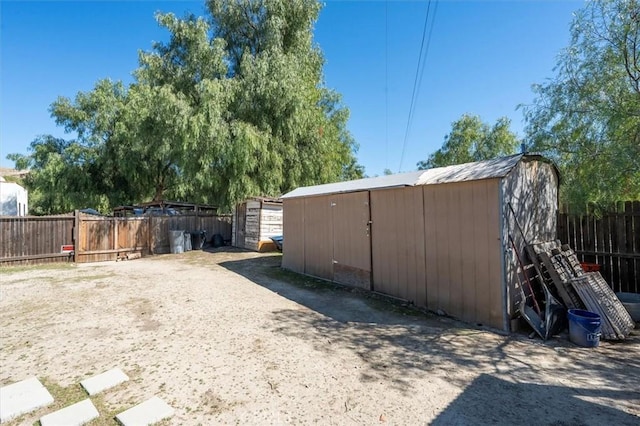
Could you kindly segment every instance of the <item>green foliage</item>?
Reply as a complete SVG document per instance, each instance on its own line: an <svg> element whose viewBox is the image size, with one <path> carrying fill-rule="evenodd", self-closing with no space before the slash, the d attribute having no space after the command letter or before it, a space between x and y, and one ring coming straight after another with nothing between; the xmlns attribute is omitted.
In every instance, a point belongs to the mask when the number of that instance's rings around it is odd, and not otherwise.
<svg viewBox="0 0 640 426"><path fill-rule="evenodd" d="M158 14L155 19L171 33L168 43L154 43L152 51L139 53L139 67L134 74L136 81L128 87L106 80L99 81L91 92L78 94L74 100L59 98L50 108L56 123L78 136L74 142L45 137L33 141L31 156L15 158L35 171L28 188L37 196L30 204L39 212L54 213L92 204L107 210L112 206L156 199L176 199L230 206L248 196L257 195L277 196L298 186L362 177L364 171L355 161L356 145L346 126L349 115L338 94L323 85L323 58L311 35L321 6L316 0L241 0L236 2L207 1L209 16L177 18L172 14Z"/></svg>
<svg viewBox="0 0 640 426"><path fill-rule="evenodd" d="M545 84L533 86L537 97L533 104L525 108L528 135L535 149L554 159L561 169L563 180L561 199L575 207L585 209L589 202L604 207L618 200L640 200L640 5L637 0L596 0L587 4L575 17L571 29L571 42L559 57L554 78Z"/></svg>
<svg viewBox="0 0 640 426"><path fill-rule="evenodd" d="M483 122L479 117L465 114L458 120L453 123L451 132L446 136L442 148L429 155L428 160L420 161L417 165L420 170L478 161L514 154L520 142L515 134L510 131L510 120L505 117L499 119L493 127Z"/></svg>

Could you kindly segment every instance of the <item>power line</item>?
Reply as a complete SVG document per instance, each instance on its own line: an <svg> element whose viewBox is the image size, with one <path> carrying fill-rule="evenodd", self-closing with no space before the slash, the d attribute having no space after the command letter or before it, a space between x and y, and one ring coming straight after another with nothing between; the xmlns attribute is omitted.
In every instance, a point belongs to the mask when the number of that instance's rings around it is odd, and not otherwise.
<svg viewBox="0 0 640 426"><path fill-rule="evenodd" d="M435 1L432 19L429 28L429 20L432 0L429 0L423 28L422 39L418 59L412 94L402 149L400 163L398 171L399 173L401 171L408 139L415 109L417 96L419 92L422 81L425 65L434 25L435 17L438 5L438 0Z"/></svg>
<svg viewBox="0 0 640 426"><path fill-rule="evenodd" d="M389 121L388 112L389 101L388 90L388 69L389 65L388 50L388 0L385 0L385 169L389 169L389 153L388 130L388 125Z"/></svg>

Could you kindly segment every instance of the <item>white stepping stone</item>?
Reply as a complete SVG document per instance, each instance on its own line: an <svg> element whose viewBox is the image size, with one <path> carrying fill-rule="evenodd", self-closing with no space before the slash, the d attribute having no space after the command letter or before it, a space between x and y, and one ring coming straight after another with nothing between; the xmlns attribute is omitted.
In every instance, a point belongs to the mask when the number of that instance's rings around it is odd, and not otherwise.
<svg viewBox="0 0 640 426"><path fill-rule="evenodd" d="M78 426L83 425L92 420L99 417L99 413L89 398L47 415L43 416L40 420L41 426Z"/></svg>
<svg viewBox="0 0 640 426"><path fill-rule="evenodd" d="M80 382L81 385L87 392L91 396L129 380L128 376L123 371L118 368L114 368L105 372L84 380Z"/></svg>
<svg viewBox="0 0 640 426"><path fill-rule="evenodd" d="M157 396L154 397L123 412L117 415L116 418L123 426L142 426L151 425L171 416L174 414L174 409Z"/></svg>
<svg viewBox="0 0 640 426"><path fill-rule="evenodd" d="M55 401L52 396L36 377L32 377L22 381L0 388L0 423L4 422L17 416L27 413L44 406L51 404Z"/></svg>

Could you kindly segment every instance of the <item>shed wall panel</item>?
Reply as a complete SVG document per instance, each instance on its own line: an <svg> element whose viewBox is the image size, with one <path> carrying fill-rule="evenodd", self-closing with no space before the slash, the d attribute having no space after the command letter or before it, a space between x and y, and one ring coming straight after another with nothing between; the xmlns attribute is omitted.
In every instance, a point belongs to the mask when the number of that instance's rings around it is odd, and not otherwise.
<svg viewBox="0 0 640 426"><path fill-rule="evenodd" d="M371 193L373 281L374 290L410 301L421 307L426 307L425 243L423 209L423 193L422 188L405 188L401 189L378 190Z"/></svg>
<svg viewBox="0 0 640 426"><path fill-rule="evenodd" d="M305 262L304 271L306 274L330 280L333 280L333 254L332 215L329 196L323 196L319 197L312 197L304 199L304 248ZM284 243L285 247L287 243L285 237Z"/></svg>
<svg viewBox="0 0 640 426"><path fill-rule="evenodd" d="M539 242L556 240L558 201L558 180L554 168L548 163L535 161L531 162L523 161L518 164L507 177L503 179L503 191L505 195L503 218L505 245L510 246L507 236L511 235L522 259L525 263L529 263L524 248L526 242L518 228L518 222L529 244ZM508 312L511 317L515 317L517 313L517 307L521 297L518 279L518 261L514 252L510 251L505 255L505 264L508 295ZM515 216L510 212L509 203L514 208ZM526 272L531 276L531 271Z"/></svg>
<svg viewBox="0 0 640 426"><path fill-rule="evenodd" d="M304 246L305 236L305 230L304 226L305 222L305 199L290 199L283 202L283 238L284 236L282 267L300 273L305 273L305 256Z"/></svg>
<svg viewBox="0 0 640 426"><path fill-rule="evenodd" d="M450 315L469 321L479 322L498 328L503 328L501 255L499 193L499 179L424 186L424 212L426 247L427 304L429 309L436 311L441 310Z"/></svg>
<svg viewBox="0 0 640 426"><path fill-rule="evenodd" d="M357 192L345 194L333 195L330 199L332 221L333 245L332 261L333 267L333 281L362 288L370 289L371 283L371 245L369 227L370 213L368 192Z"/></svg>

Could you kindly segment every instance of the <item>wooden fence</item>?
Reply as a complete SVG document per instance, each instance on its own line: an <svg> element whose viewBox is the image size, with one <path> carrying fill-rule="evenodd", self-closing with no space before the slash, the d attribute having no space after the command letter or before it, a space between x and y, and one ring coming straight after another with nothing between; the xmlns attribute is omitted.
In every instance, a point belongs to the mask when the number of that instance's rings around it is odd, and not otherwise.
<svg viewBox="0 0 640 426"><path fill-rule="evenodd" d="M74 237L75 215L67 215L40 217L0 217L0 265L13 264L68 262L73 261L73 250L64 250L73 247Z"/></svg>
<svg viewBox="0 0 640 426"><path fill-rule="evenodd" d="M169 230L195 231L206 230L209 239L215 234L221 234L224 240L231 240L231 216L188 215L133 217L119 218L88 215L77 213L68 215L35 217L0 217L1 240L0 245L0 266L57 262L75 262L80 263L115 260L130 253L139 253L143 255L166 253L170 252L169 239Z"/></svg>
<svg viewBox="0 0 640 426"><path fill-rule="evenodd" d="M625 292L640 293L640 201L629 202L618 203L617 207L599 217L592 215L580 215L560 213L558 223L558 237L562 242L570 245L576 252L581 260L585 262L599 264L603 276L615 292Z"/></svg>

